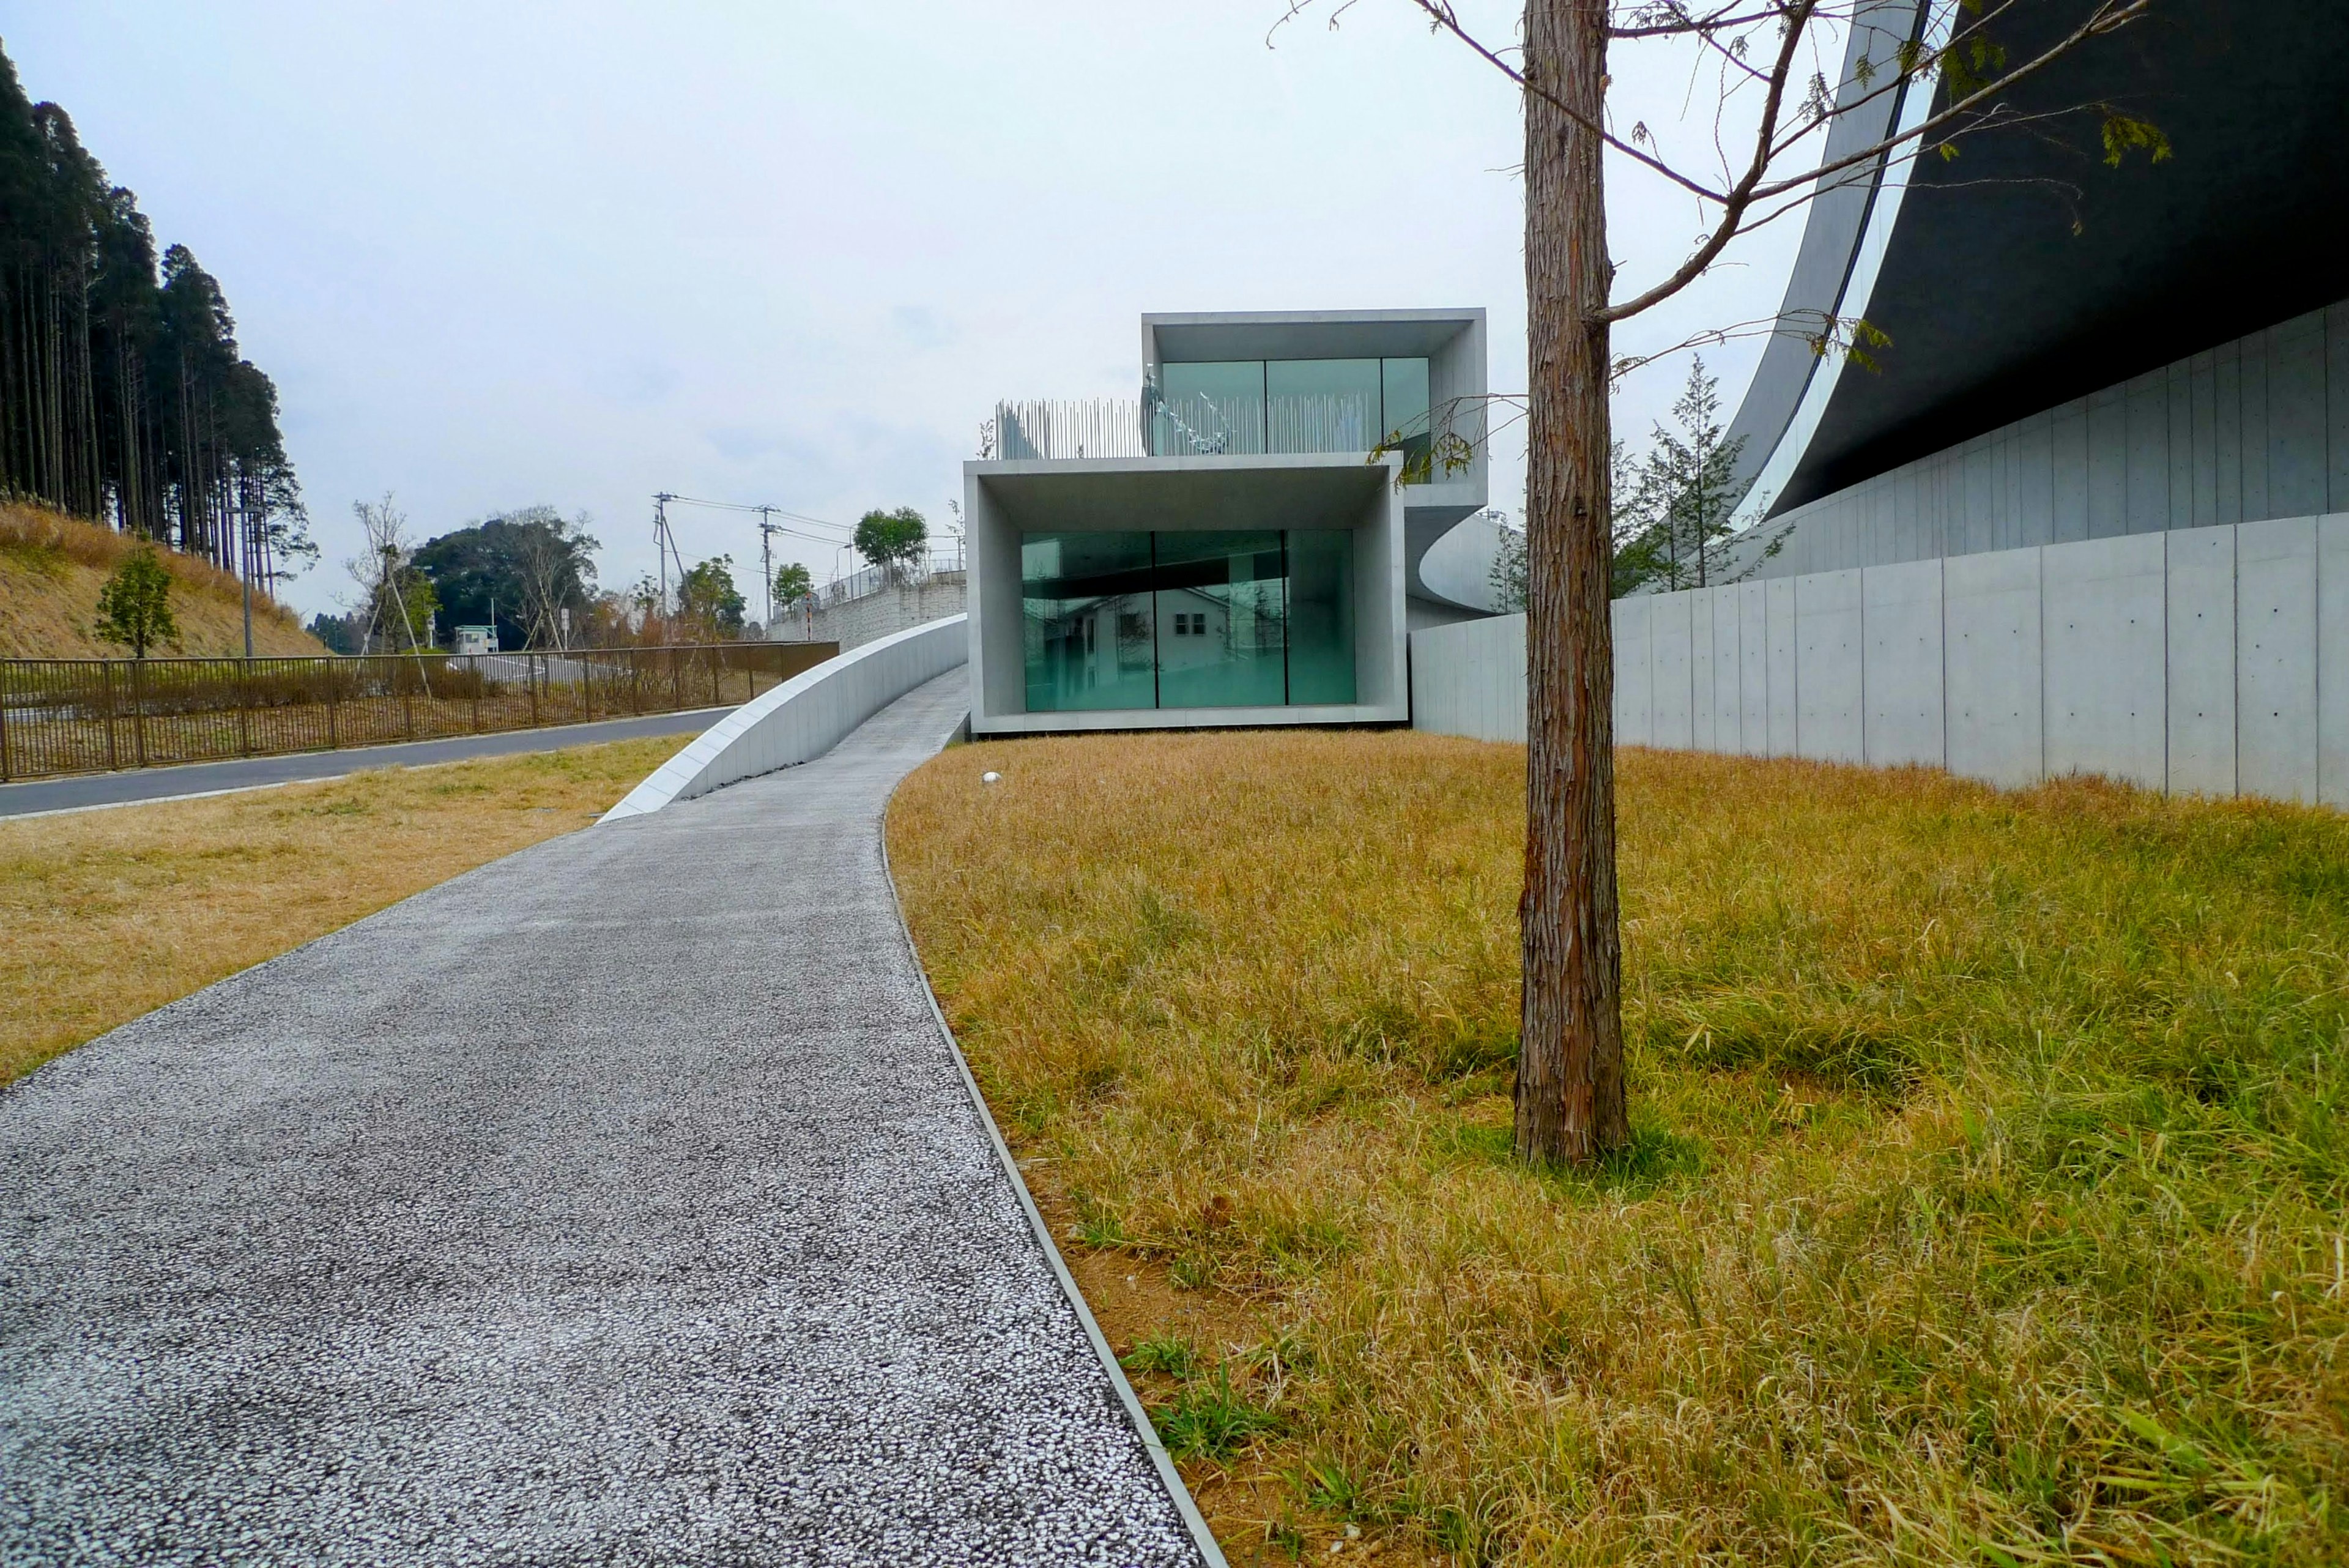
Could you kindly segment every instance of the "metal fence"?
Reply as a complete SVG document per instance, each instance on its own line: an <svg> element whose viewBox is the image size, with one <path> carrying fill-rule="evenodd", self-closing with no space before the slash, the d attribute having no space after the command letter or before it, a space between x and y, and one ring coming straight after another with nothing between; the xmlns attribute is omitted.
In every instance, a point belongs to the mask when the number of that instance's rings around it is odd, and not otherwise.
<svg viewBox="0 0 2349 1568"><path fill-rule="evenodd" d="M837 654L836 642L754 643L542 653L239 659L0 659L0 781L311 751L578 722L589 720L738 704Z"/></svg>

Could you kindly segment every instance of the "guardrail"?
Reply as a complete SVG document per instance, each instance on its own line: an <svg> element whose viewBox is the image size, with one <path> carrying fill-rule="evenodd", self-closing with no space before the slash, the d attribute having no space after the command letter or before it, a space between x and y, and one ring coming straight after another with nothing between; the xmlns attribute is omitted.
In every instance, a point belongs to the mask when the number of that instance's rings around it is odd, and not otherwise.
<svg viewBox="0 0 2349 1568"><path fill-rule="evenodd" d="M958 615L933 621L857 648L790 680L730 713L650 775L598 820L605 823L658 811L670 804L819 757L893 701L968 660L968 616Z"/></svg>
<svg viewBox="0 0 2349 1568"><path fill-rule="evenodd" d="M294 753L544 726L747 702L837 653L836 642L751 643L468 656L434 654L270 659L0 659L0 781Z"/></svg>

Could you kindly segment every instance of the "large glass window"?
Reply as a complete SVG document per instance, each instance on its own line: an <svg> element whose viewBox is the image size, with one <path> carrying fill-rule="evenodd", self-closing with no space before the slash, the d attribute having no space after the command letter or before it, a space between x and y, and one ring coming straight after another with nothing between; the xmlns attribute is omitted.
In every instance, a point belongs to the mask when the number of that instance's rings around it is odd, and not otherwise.
<svg viewBox="0 0 2349 1568"><path fill-rule="evenodd" d="M1144 708L1156 705L1151 535L1137 532L1030 534L1022 537L1023 630L1028 710L1033 711Z"/></svg>
<svg viewBox="0 0 2349 1568"><path fill-rule="evenodd" d="M1347 530L1026 533L1022 537L1025 682L1029 711L1350 703L1355 701L1353 539Z"/></svg>
<svg viewBox="0 0 2349 1568"><path fill-rule="evenodd" d="M1155 411L1153 451L1161 455L1258 453L1265 452L1265 361L1175 363L1164 366L1161 374L1163 400Z"/></svg>
<svg viewBox="0 0 2349 1568"><path fill-rule="evenodd" d="M1160 707L1276 706L1286 700L1287 586L1282 535L1277 532L1168 532L1154 535Z"/></svg>
<svg viewBox="0 0 2349 1568"><path fill-rule="evenodd" d="M1289 702L1296 704L1350 704L1356 701L1355 633L1353 595L1353 535L1347 530L1297 530L1288 534L1288 619L1287 633Z"/></svg>
<svg viewBox="0 0 2349 1568"><path fill-rule="evenodd" d="M1430 374L1426 358L1170 362L1160 367L1159 396L1152 412L1149 450L1157 455L1367 452L1399 435L1407 458L1424 462L1430 440Z"/></svg>
<svg viewBox="0 0 2349 1568"><path fill-rule="evenodd" d="M1364 452L1378 445L1382 436L1381 361L1371 358L1270 361L1266 368L1268 451L1282 452Z"/></svg>
<svg viewBox="0 0 2349 1568"><path fill-rule="evenodd" d="M1432 439L1430 414L1431 404L1429 362L1424 358L1392 358L1381 361L1383 426L1385 439L1402 438L1406 465L1428 463Z"/></svg>

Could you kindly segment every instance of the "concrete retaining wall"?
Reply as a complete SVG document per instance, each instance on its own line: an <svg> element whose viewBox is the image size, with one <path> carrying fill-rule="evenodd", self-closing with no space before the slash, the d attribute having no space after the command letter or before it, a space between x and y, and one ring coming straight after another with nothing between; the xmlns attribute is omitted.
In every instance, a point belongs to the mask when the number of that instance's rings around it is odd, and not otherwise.
<svg viewBox="0 0 2349 1568"><path fill-rule="evenodd" d="M2349 806L2349 514L2165 532L1824 573L1617 601L1615 730L1619 743L1882 764L1924 763L2011 788L2068 774L2096 774L2172 793L2241 794ZM1524 618L1515 616L1413 634L1413 725L1496 741L1524 739Z"/></svg>
<svg viewBox="0 0 2349 1568"><path fill-rule="evenodd" d="M845 652L895 633L967 611L966 574L960 571L936 572L919 583L886 586L870 593L807 612L779 615L773 636L779 640L836 640Z"/></svg>
<svg viewBox="0 0 2349 1568"><path fill-rule="evenodd" d="M968 661L968 618L957 614L872 642L804 672L738 708L640 784L598 821L644 815L670 804L821 756L881 709L924 683Z"/></svg>

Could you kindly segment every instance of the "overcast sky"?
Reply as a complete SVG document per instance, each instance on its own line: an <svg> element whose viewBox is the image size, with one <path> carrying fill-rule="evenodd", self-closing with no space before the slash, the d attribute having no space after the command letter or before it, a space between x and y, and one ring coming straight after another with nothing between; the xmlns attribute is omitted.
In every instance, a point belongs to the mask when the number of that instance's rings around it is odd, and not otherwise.
<svg viewBox="0 0 2349 1568"><path fill-rule="evenodd" d="M305 615L351 597L352 502L394 492L419 538L533 502L593 514L606 587L649 570L654 491L778 506L845 526L868 507L913 504L939 524L996 399L1135 395L1142 311L1485 305L1495 389L1525 386L1518 113L1509 85L1455 43L1429 35L1404 0L1359 0L1333 33L1316 17L1266 38L1282 0L1034 0L1020 5L919 0L848 6L696 0L0 0L0 33L31 98L60 101L113 178L135 190L162 244L186 243L225 287L244 351L276 380L286 437L326 556L290 592ZM1696 291L1618 337L1621 352L1775 310L1799 231L1792 223L1755 239ZM1628 276L1651 275L1684 252L1698 223L1687 202L1629 177L1609 176L1613 248ZM1618 59L1617 113L1710 137L1711 107L1682 62ZM757 561L757 531L736 514L674 512L684 555ZM1686 375L1684 358L1635 376L1618 395L1618 432L1642 437ZM1515 514L1522 499L1522 437L1495 451L1494 500ZM1759 345L1709 351L1733 410ZM822 580L854 563L830 542L792 549ZM1516 6L1462 6L1504 40Z"/></svg>

